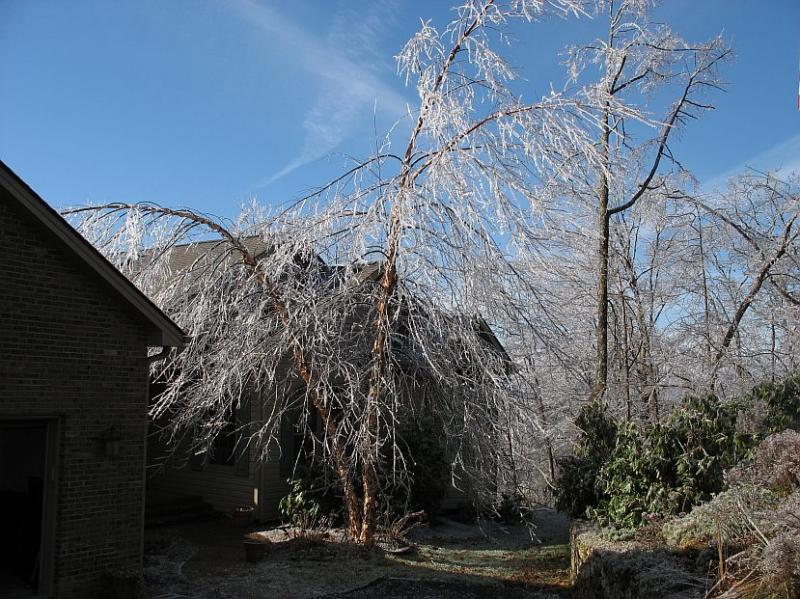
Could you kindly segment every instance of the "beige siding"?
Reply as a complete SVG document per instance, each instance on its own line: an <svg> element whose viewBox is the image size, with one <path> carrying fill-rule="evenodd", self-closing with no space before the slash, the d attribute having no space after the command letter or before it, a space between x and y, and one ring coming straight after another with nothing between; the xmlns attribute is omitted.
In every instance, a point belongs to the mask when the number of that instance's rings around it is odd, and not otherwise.
<svg viewBox="0 0 800 599"><path fill-rule="evenodd" d="M280 450L276 447L272 447L265 461L259 463L257 459L258 452L251 448L249 452L250 465L248 477L238 476L234 466L206 465L203 470L194 470L188 463L183 467L167 466L162 467L148 479L148 489L160 494L200 496L216 509L228 512L238 507L251 506L256 507L255 518L267 522L279 519L278 504L288 491L288 485L280 473ZM251 421L259 422L263 421L263 415L268 408L258 401L251 401ZM158 463L163 457L165 452L154 442L149 446L150 464Z"/></svg>
<svg viewBox="0 0 800 599"><path fill-rule="evenodd" d="M248 477L237 476L234 466L207 465L204 470L194 470L188 465L181 468L165 468L148 480L148 489L162 493L180 495L198 495L219 510L227 512L237 507L252 506L256 508L255 517L264 523L279 520L279 502L290 490L280 471L280 449L276 446L272 446L267 459L260 463L256 460L257 450L249 450L250 465ZM411 395L418 409L424 400L425 391L414 378L404 376L401 382L402 392ZM467 501L467 494L451 485L446 491L442 503L443 509L456 509ZM264 414L271 411L271 404L253 400L251 407L251 421L263 422ZM158 447L149 447L151 462L158 461L160 453ZM296 391L295 387L285 391L289 395Z"/></svg>
<svg viewBox="0 0 800 599"><path fill-rule="evenodd" d="M199 496L218 510L229 512L237 507L256 506L257 466L255 462L255 451L249 450L250 467L248 477L237 475L235 466L207 465L201 470L193 470L189 464L179 467L167 465L148 478L148 490L162 494ZM151 447L151 463L157 459L160 453L156 447ZM251 417L254 410L251 405Z"/></svg>

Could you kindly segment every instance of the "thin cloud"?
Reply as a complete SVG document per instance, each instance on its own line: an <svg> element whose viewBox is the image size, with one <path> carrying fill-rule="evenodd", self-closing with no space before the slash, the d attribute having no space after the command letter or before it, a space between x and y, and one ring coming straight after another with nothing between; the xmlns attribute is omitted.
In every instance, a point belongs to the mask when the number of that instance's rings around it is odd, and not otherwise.
<svg viewBox="0 0 800 599"><path fill-rule="evenodd" d="M254 188L265 187L301 167L331 153L345 138L366 121L365 117L376 107L379 113L393 119L399 118L406 112L407 100L377 76L380 49L379 42L387 21L391 19L394 4L386 1L374 2L356 14L346 7L334 19L326 39L322 41L279 13L252 0L239 0L233 5L240 16L250 24L259 28L278 46L286 49L287 57L315 79L316 96L303 121L304 138L300 151L279 170L255 184Z"/></svg>
<svg viewBox="0 0 800 599"><path fill-rule="evenodd" d="M713 177L701 186L705 192L711 192L724 187L730 178L739 174L750 168L770 172L779 177L784 177L794 174L800 174L800 133L788 138L769 149L754 156L735 167Z"/></svg>

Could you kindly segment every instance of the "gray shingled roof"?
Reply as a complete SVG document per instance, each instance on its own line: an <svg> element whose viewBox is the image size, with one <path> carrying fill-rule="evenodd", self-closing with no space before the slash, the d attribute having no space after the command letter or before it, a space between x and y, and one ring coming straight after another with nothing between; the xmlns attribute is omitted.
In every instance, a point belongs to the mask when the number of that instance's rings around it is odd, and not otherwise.
<svg viewBox="0 0 800 599"><path fill-rule="evenodd" d="M175 246L169 254L169 266L173 271L178 272L188 269L200 260L208 260L213 261L222 257L223 252L228 252L227 261L242 261L239 253L231 250L231 246L226 242L218 240L209 240ZM259 236L252 236L243 239L242 243L250 253L257 257L271 250L271 245L267 243Z"/></svg>

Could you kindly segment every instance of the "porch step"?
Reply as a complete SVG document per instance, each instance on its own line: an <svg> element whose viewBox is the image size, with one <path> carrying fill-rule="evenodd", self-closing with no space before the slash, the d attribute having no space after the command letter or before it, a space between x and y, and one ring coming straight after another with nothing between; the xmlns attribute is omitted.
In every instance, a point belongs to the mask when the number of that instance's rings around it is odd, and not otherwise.
<svg viewBox="0 0 800 599"><path fill-rule="evenodd" d="M146 502L145 515L145 527L149 528L192 521L207 520L217 517L218 513L213 507L198 496L178 496L169 498L160 498L156 501Z"/></svg>

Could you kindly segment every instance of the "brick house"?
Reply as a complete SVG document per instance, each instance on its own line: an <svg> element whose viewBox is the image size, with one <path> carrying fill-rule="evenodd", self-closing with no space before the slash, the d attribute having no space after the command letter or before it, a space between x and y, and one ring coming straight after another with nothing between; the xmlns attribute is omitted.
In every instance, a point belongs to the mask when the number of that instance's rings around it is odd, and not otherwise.
<svg viewBox="0 0 800 599"><path fill-rule="evenodd" d="M181 347L184 333L2 162L0 164L0 408L0 592L2 596L82 597L111 596L108 581L120 575L135 576L141 571L148 385L148 347Z"/></svg>

